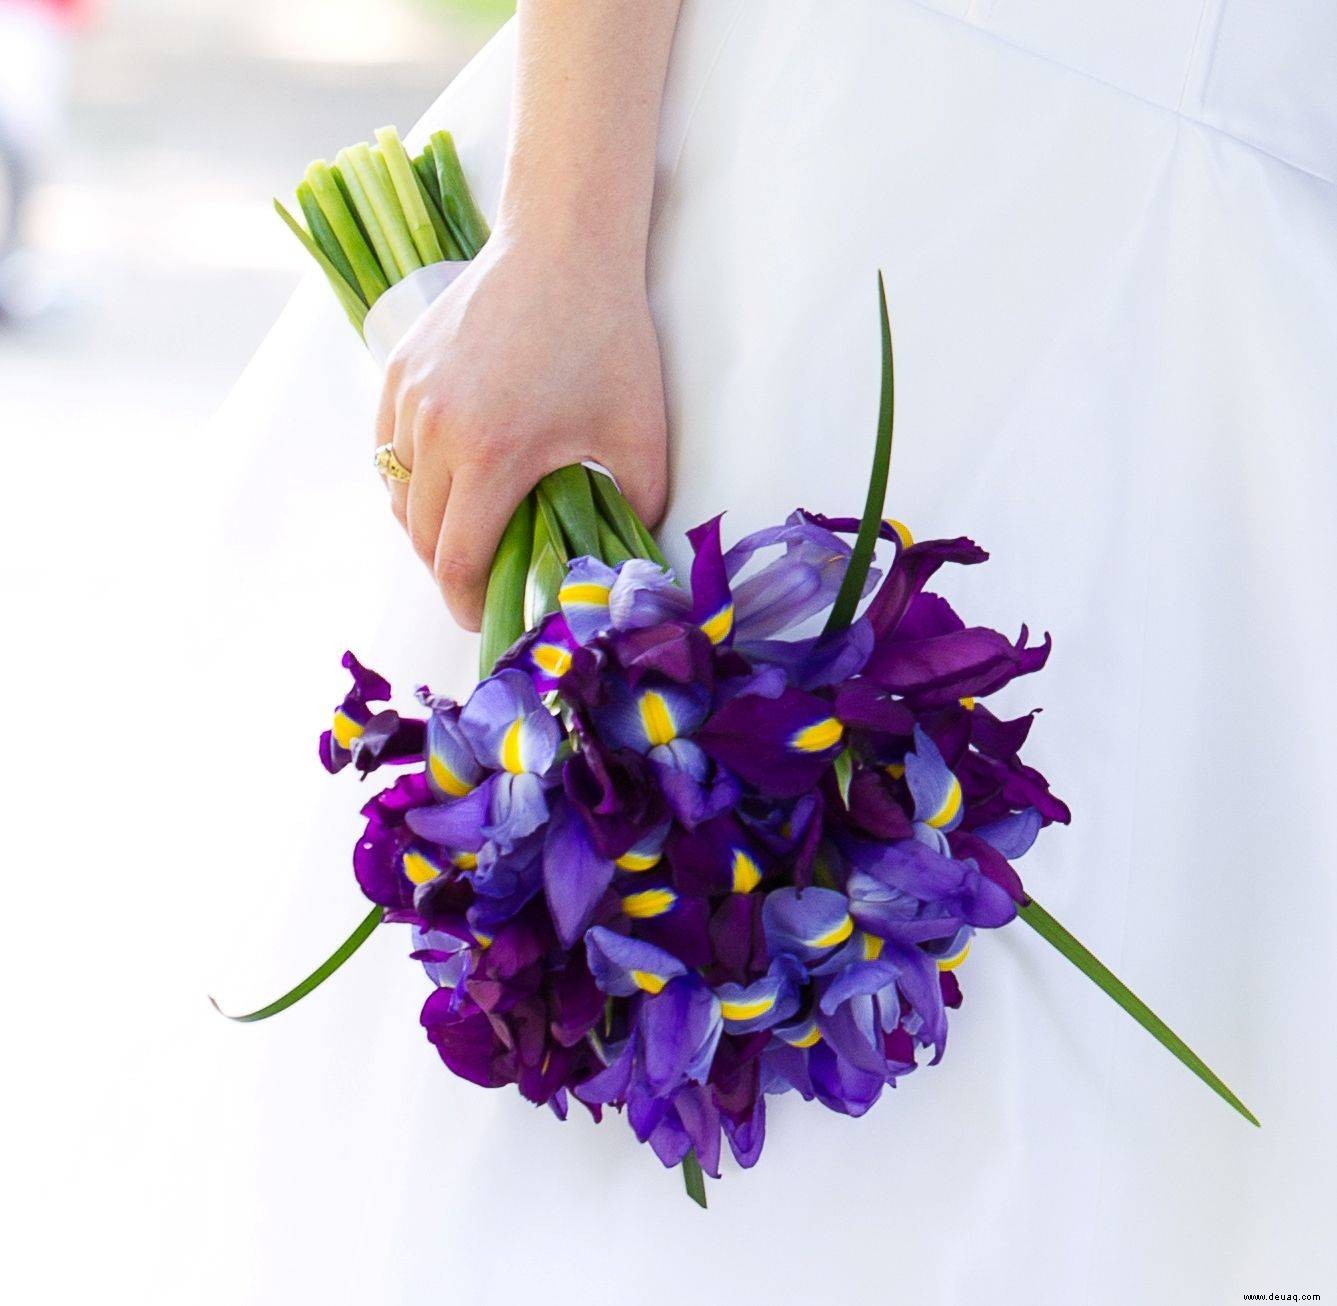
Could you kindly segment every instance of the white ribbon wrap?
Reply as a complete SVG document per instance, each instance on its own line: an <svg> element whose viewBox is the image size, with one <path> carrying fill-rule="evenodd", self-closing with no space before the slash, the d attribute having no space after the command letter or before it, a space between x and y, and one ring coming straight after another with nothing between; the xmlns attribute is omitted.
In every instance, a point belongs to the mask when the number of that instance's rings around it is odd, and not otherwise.
<svg viewBox="0 0 1337 1306"><path fill-rule="evenodd" d="M410 273L383 293L370 308L363 323L363 334L366 345L380 367L385 367L392 352L422 314L459 276L470 264L466 261L447 261L429 264Z"/></svg>

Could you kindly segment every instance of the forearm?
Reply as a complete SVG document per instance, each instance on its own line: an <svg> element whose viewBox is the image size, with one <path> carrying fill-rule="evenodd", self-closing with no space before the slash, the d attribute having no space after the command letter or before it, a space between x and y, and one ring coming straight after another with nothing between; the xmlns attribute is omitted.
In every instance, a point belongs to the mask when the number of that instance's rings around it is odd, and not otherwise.
<svg viewBox="0 0 1337 1306"><path fill-rule="evenodd" d="M589 255L605 268L642 273L654 179L655 151L664 78L681 0L519 0L516 84L508 158L497 225L501 238L543 245L564 259Z"/></svg>

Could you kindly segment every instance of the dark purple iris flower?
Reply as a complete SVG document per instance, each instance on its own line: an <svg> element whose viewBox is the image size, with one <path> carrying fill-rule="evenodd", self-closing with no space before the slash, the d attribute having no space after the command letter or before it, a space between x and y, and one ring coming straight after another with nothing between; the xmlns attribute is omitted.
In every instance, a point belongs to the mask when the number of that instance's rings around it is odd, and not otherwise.
<svg viewBox="0 0 1337 1306"><path fill-rule="evenodd" d="M714 1175L726 1143L740 1165L755 1164L764 1145L766 1096L790 1090L851 1117L868 1111L889 1085L945 1052L948 1011L961 1005L958 971L978 933L1008 924L1026 897L1014 867L1044 826L1070 817L1043 777L1019 758L1034 716L1002 720L977 699L1044 665L1050 646L967 625L926 585L945 563L978 564L988 555L967 539L914 542L896 522L881 531L892 557L858 619L834 636L814 629L840 588L857 522L801 512L724 550L718 517L689 533L695 553L688 588L654 563L575 560L557 593L558 609L520 641L462 705L420 691L425 721L389 709L390 685L347 655L353 685L320 745L327 768L407 768L362 809L368 823L353 856L363 893L413 929L413 953L433 985L421 1022L448 1068L474 1084L511 1085L564 1118L572 1097L596 1115L613 1106L667 1166L692 1153Z"/></svg>

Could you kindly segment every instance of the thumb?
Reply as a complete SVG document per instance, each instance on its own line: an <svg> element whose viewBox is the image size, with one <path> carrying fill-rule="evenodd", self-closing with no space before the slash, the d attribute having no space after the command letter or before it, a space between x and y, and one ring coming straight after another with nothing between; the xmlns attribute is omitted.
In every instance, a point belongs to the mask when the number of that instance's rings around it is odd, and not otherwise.
<svg viewBox="0 0 1337 1306"><path fill-rule="evenodd" d="M646 441L642 432L638 432L641 438L626 441L620 445L618 455L609 461L608 468L612 472L623 495L644 524L652 529L660 522L665 512L668 490L668 473L666 444L662 437L653 441Z"/></svg>

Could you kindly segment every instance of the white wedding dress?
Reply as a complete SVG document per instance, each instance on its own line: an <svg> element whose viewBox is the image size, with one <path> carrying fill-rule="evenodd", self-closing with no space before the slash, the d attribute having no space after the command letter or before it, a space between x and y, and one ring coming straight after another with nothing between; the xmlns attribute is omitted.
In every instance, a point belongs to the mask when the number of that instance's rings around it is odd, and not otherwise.
<svg viewBox="0 0 1337 1306"><path fill-rule="evenodd" d="M540 1302L550 1306L824 1303L1226 1303L1252 1292L1337 1292L1332 1216L1337 878L1327 817L1337 784L1332 676L1337 497L1337 6L1324 0L685 0L668 80L650 254L650 289L663 347L673 454L673 499L661 536L680 560L683 530L724 508L728 536L779 520L796 505L838 514L861 508L878 400L875 271L885 270L896 344L898 408L890 510L919 536L969 534L994 553L990 564L946 577L947 592L974 621L1053 632L1049 668L1005 691L1004 707L1045 706L1027 753L1073 807L1072 827L1047 830L1019 868L1030 890L1170 1021L1261 1117L1250 1128L1021 923L981 941L959 974L965 994L942 1065L913 1074L857 1122L791 1097L773 1101L761 1164L712 1184L705 1214L615 1116L599 1128L451 1078L416 1024L426 985L403 930L385 930L319 995L267 1025L203 1031L211 1081L190 1181L210 1194L200 1218L204 1282L182 1299L239 1303ZM273 995L325 953L362 912L347 862L363 790L319 772L313 741L344 685L337 658L347 646L404 688L466 689L474 674L474 641L453 631L384 508L369 458L378 375L314 274L262 348L223 417L237 493L217 602L230 617L227 696L264 717L263 777L235 738L219 799L237 876L222 888L237 949L219 987L236 1004ZM484 207L494 205L502 167L514 34L503 30L423 119L453 131Z"/></svg>

